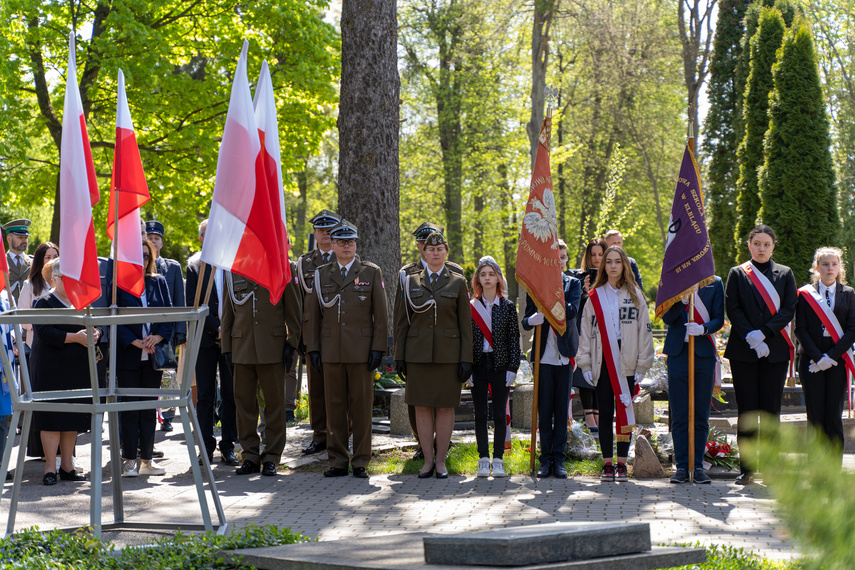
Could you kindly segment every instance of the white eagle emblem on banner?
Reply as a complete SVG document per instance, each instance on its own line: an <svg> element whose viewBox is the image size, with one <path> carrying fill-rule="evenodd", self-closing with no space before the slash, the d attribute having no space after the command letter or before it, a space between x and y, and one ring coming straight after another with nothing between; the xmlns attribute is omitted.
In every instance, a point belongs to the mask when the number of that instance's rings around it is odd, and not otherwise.
<svg viewBox="0 0 855 570"><path fill-rule="evenodd" d="M533 235L538 240L545 243L552 239L551 249L557 249L559 236L557 224L556 207L553 193L550 188L545 188L543 195L543 202L535 198L531 200L532 207L538 211L527 212L524 217L524 223L525 229Z"/></svg>

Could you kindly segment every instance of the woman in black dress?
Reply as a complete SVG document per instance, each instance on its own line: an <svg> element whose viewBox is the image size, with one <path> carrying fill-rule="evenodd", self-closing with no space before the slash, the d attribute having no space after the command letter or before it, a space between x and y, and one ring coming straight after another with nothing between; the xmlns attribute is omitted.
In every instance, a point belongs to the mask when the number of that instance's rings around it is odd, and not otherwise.
<svg viewBox="0 0 855 570"><path fill-rule="evenodd" d="M87 350L88 340L85 328L79 325L34 325L34 341L30 360L32 367L32 383L34 392L91 388ZM41 438L46 460L43 481L45 485L57 484L56 449L60 448L61 462L59 469L59 480L82 481L86 477L76 472L72 460L77 434L90 430L90 415L84 413L62 412L33 412L34 429L41 431ZM65 293L59 257L45 265L43 275L46 281L53 284L55 289L46 296L36 301L35 308L44 309L61 309L73 306ZM104 331L95 327L94 340L96 344ZM91 398L77 400L62 400L66 402L91 403Z"/></svg>
<svg viewBox="0 0 855 570"><path fill-rule="evenodd" d="M776 234L769 226L760 224L750 232L748 242L751 260L730 269L725 289L725 301L726 313L732 327L724 355L730 361L738 410L737 440L740 448L754 437L760 424L759 412L765 412L777 419L780 415L784 384L792 354L792 341L788 327L794 316L797 302L797 289L791 268L776 263L771 259L776 243ZM740 474L736 482L743 485L753 482L752 465L747 464L740 452Z"/></svg>
<svg viewBox="0 0 855 570"><path fill-rule="evenodd" d="M847 367L852 365L850 350L855 339L855 290L845 285L845 273L841 250L837 248L823 247L816 250L812 267L812 283L800 288L796 312L795 334L799 340L799 376L803 389L808 421L811 425L823 432L840 453L841 461L844 442L842 414L847 388Z"/></svg>

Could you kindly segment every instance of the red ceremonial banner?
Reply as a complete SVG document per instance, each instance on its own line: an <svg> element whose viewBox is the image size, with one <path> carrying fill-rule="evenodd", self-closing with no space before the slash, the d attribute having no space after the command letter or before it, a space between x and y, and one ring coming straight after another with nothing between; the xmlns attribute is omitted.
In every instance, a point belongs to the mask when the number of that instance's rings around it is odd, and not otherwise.
<svg viewBox="0 0 855 570"><path fill-rule="evenodd" d="M558 242L559 238L554 194L549 162L551 131L551 117L547 116L544 120L539 133L537 151L530 186L530 193L522 225L516 261L516 279L525 290L552 327L561 335L566 331L566 315L562 276L562 268L559 256Z"/></svg>

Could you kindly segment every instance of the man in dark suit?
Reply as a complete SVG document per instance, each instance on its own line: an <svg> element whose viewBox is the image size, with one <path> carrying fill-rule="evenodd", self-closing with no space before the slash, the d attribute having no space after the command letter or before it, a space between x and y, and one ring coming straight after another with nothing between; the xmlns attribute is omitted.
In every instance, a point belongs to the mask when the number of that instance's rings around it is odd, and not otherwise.
<svg viewBox="0 0 855 570"><path fill-rule="evenodd" d="M717 351L713 336L724 324L724 292L722 280L716 276L713 282L698 291L694 309L702 316L705 312L707 318L696 319L690 323L688 309L690 295L685 295L680 302L675 303L661 318L668 327L664 348L667 359L669 385L668 392L671 415L671 431L673 438L677 470L671 479L671 483L683 483L689 480L689 467L693 469L693 479L695 483L707 484L712 481L703 469L703 458L709 427L710 406L714 385ZM688 421L689 416L688 387L688 342L689 336L695 336L694 349L695 356L694 367L694 419L694 466L688 464ZM698 298L703 306L699 307Z"/></svg>
<svg viewBox="0 0 855 570"><path fill-rule="evenodd" d="M371 458L371 438L374 370L378 367L388 344L386 295L382 272L377 265L359 259L356 255L358 234L354 226L343 220L330 232L337 261L318 268L313 293L307 298L305 310L310 315L308 329L304 335L311 364L317 370L323 365L327 411L328 452L331 468L323 474L328 477L347 476L349 463L353 468L353 476L367 479L367 466ZM353 455L348 454L349 422L353 426Z"/></svg>
<svg viewBox="0 0 855 570"><path fill-rule="evenodd" d="M145 221L147 237L154 247L157 255L155 262L159 273L165 277L171 298L173 307L186 307L183 275L180 263L176 260L163 258L160 253L163 246L164 226L160 221ZM161 411L162 421L160 430L168 432L173 430L172 421L174 417L174 409L170 408ZM186 322L176 323L174 341L176 348L186 343Z"/></svg>
<svg viewBox="0 0 855 570"><path fill-rule="evenodd" d="M531 350L540 350L540 365L538 407L538 425L541 446L540 467L537 472L537 477L549 477L551 473L558 478L566 478L565 453L572 370L574 366L570 363L578 351L579 339L576 319L581 297L581 281L562 273L566 318L566 332L559 336L539 311L534 301L528 296L522 325L524 330L531 330L536 326L541 326L540 345Z"/></svg>
<svg viewBox="0 0 855 570"><path fill-rule="evenodd" d="M286 442L285 398L285 373L292 365L300 340L301 331L302 299L294 278L289 282L279 300L272 305L269 291L248 279L235 274L226 274L222 305L221 334L222 350L227 361L233 362L234 391L238 436L243 452L243 463L235 472L242 475L261 472L264 476L274 476ZM262 453L257 429L259 414L258 391L260 387L264 400L266 444ZM296 275L296 266L292 263L292 275Z"/></svg>
<svg viewBox="0 0 855 570"><path fill-rule="evenodd" d="M17 302L25 280L28 279L32 258L26 251L28 245L30 220L19 219L10 221L2 226L6 236L7 246L7 263L9 270L9 282L15 302Z"/></svg>
<svg viewBox="0 0 855 570"><path fill-rule="evenodd" d="M241 464L234 451L235 443L238 439L236 421L233 380L231 370L222 353L220 343L220 317L222 310L220 300L223 292L224 274L222 270L206 265L201 281L200 304L204 302L204 295L213 272L214 280L208 304L209 312L204 322L201 342L195 366L197 393L197 401L196 412L202 438L208 455L209 463L213 461L213 453L217 445L213 432L214 428L217 387L217 371L219 367L219 388L221 399L220 415L221 427L221 438L219 447L223 463L233 466ZM201 260L197 255L188 263L186 285L186 299L194 299L200 279ZM204 219L199 226L199 241L203 245L208 221Z"/></svg>

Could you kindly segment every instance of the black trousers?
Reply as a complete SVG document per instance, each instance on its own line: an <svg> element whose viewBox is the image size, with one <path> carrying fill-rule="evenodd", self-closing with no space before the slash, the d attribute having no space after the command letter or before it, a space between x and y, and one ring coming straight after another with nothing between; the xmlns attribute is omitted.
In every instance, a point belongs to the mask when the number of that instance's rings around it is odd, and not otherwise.
<svg viewBox="0 0 855 570"><path fill-rule="evenodd" d="M122 411L120 415L120 426L122 441L122 455L124 459L137 459L137 449L142 460L151 460L154 445L156 422L156 408L142 410ZM160 388L163 373L152 368L151 360L140 361L138 368L131 370L117 370L117 383L119 388ZM140 397L122 396L122 402L156 400L156 397Z"/></svg>
<svg viewBox="0 0 855 570"><path fill-rule="evenodd" d="M540 432L540 443L541 447L540 464L544 465L555 462L564 462L567 439L567 427L570 397L572 368L569 364L561 366L540 364L538 403L538 428Z"/></svg>
<svg viewBox="0 0 855 570"><path fill-rule="evenodd" d="M810 359L803 355L799 364L799 374L804 396L808 422L827 436L830 442L836 446L842 451L844 443L844 434L842 420L842 415L847 389L847 374L844 364L838 360L838 365L816 373L809 373Z"/></svg>
<svg viewBox="0 0 855 570"><path fill-rule="evenodd" d="M775 423L779 418L782 404L783 390L789 361L770 363L766 357L756 362L730 361L738 410L737 441L740 448L740 468L743 473L750 473L752 469L744 461L743 445L755 438L760 427L760 412L764 412L772 416Z"/></svg>
<svg viewBox="0 0 855 570"><path fill-rule="evenodd" d="M613 455L614 437L613 430L615 411L615 398L604 355L596 390L600 421L598 432L602 453L604 459L611 459ZM617 457L627 457L630 445L630 441L624 442L617 442ZM630 396L634 391L634 377L626 377Z"/></svg>
<svg viewBox="0 0 855 570"><path fill-rule="evenodd" d="M479 458L489 458L488 425L488 400L492 399L492 419L494 424L493 458L502 459L507 431L505 412L509 393L509 389L506 385L506 370L493 371L494 357L493 352L484 352L478 366L473 372L473 381L474 385L471 391L472 395L475 417L475 431ZM489 397L488 386L493 395Z"/></svg>
<svg viewBox="0 0 855 570"><path fill-rule="evenodd" d="M234 399L234 385L231 372L218 346L214 345L209 347L200 347L195 367L197 391L197 401L196 412L202 438L210 458L217 446L213 433L215 418L215 410L217 399L217 370L219 366L219 391L221 399L220 416L222 432L219 447L222 453L234 450L234 443L238 438L237 434L235 404Z"/></svg>

